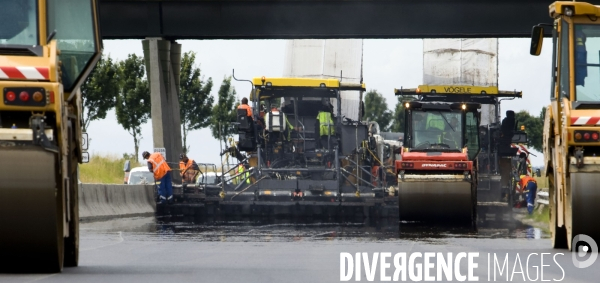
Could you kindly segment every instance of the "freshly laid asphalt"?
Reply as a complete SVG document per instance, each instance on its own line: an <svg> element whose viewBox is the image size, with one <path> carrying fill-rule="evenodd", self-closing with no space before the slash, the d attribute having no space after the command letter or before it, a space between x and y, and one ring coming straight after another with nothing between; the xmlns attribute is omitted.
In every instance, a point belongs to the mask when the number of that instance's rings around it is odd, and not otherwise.
<svg viewBox="0 0 600 283"><path fill-rule="evenodd" d="M581 269L574 266L571 253L566 250L552 250L547 232L521 224L479 226L476 232L468 228L434 227L388 221L353 223L334 223L324 220L300 221L271 219L267 220L245 219L221 221L212 221L166 217L143 217L81 224L80 267L66 268L59 274L0 274L0 282L235 282L340 282L340 253L348 253L353 257L358 253L367 253L369 260L377 253L391 253L387 261L390 267L384 275L391 276L395 272L393 258L396 253L436 252L444 255L477 252L474 262L479 265L472 272L482 282L526 282L533 281L600 282L600 258L591 267ZM467 257L460 262L459 274L468 275ZM374 278L375 283L384 278L380 276L381 265L378 265ZM363 265L360 282L368 282ZM509 258L504 273L499 275L505 258ZM355 282L358 278L353 274L349 282ZM430 273L435 277L437 273L434 267ZM494 267L494 257L500 266ZM423 257L415 261L423 264Z"/></svg>

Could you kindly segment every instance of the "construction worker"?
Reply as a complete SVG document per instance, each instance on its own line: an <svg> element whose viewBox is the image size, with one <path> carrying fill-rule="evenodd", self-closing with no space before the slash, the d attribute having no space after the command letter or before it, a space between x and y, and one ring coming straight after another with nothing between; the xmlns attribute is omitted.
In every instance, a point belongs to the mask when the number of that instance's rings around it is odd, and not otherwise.
<svg viewBox="0 0 600 283"><path fill-rule="evenodd" d="M526 196L527 208L529 214L532 214L534 207L535 200L537 188L537 184L534 178L528 175L522 175L521 174L519 183L521 188L521 189Z"/></svg>
<svg viewBox="0 0 600 283"><path fill-rule="evenodd" d="M195 184L198 176L201 172L199 168L199 167L194 160L188 158L186 154L182 153L179 157L180 161L179 165L180 173L183 182L186 183L191 184Z"/></svg>
<svg viewBox="0 0 600 283"><path fill-rule="evenodd" d="M510 143L514 134L515 119L515 115L514 111L508 110L505 117L502 121L501 126L501 136L500 140L505 143Z"/></svg>
<svg viewBox="0 0 600 283"><path fill-rule="evenodd" d="M157 152L151 154L145 150L142 154L143 159L148 160L148 168L150 172L153 172L155 180L160 180L160 184L158 189L159 199L160 197L159 204L164 204L167 202L173 202L173 194L171 176L171 169L164 158L161 153Z"/></svg>
<svg viewBox="0 0 600 283"><path fill-rule="evenodd" d="M260 106L259 117L264 118L265 115L267 111L267 109L264 103L261 103Z"/></svg>
<svg viewBox="0 0 600 283"><path fill-rule="evenodd" d="M265 128L267 131L278 132L282 132L282 133L287 131L287 138L289 141L290 135L290 131L294 131L294 128L287 118L285 114L274 106L272 106L271 110L265 114ZM280 126L280 119L284 122ZM281 114L282 118L279 117Z"/></svg>
<svg viewBox="0 0 600 283"><path fill-rule="evenodd" d="M319 138L317 141L319 147L323 147L323 144L327 144L329 148L329 142L331 137L335 135L335 125L333 121L331 112L331 108L325 105L323 105L316 118L317 119L318 127Z"/></svg>
<svg viewBox="0 0 600 283"><path fill-rule="evenodd" d="M243 174L246 168L245 167L242 162L238 166L238 174L240 174L236 178L238 184L244 181L244 179L246 179L246 183L249 184L250 184L250 179L249 177L250 175L248 171L247 170L245 174Z"/></svg>
<svg viewBox="0 0 600 283"><path fill-rule="evenodd" d="M239 105L237 109L245 109L247 112L247 116L251 118L251 120L253 116L252 113L252 109L248 104L248 100L245 96L244 99L243 97L240 105Z"/></svg>
<svg viewBox="0 0 600 283"><path fill-rule="evenodd" d="M519 175L528 175L528 168L531 166L527 164L527 153L523 152L522 151L519 155L518 163L517 167L517 171Z"/></svg>
<svg viewBox="0 0 600 283"><path fill-rule="evenodd" d="M261 131L266 128L265 125L265 119L264 119L266 112L266 108L264 104L262 103L261 102L260 106L256 123L258 125L259 131L259 132L263 132Z"/></svg>

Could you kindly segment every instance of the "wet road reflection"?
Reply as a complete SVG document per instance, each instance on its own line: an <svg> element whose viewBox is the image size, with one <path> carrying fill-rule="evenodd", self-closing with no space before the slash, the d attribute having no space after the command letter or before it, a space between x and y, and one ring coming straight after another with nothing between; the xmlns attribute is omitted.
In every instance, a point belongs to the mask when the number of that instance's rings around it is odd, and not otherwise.
<svg viewBox="0 0 600 283"><path fill-rule="evenodd" d="M133 237L139 240L197 241L258 242L327 241L387 241L402 240L423 241L433 243L438 242L443 243L446 238L523 238L534 239L549 238L548 234L540 229L525 225L519 222L501 223L488 222L475 230L468 227L458 227L446 225L429 225L418 223L400 223L396 220L388 219L357 221L333 221L326 219L252 218L224 219L200 219L176 216L119 219L101 222L83 223L82 228L82 233L110 233L119 232L128 237Z"/></svg>

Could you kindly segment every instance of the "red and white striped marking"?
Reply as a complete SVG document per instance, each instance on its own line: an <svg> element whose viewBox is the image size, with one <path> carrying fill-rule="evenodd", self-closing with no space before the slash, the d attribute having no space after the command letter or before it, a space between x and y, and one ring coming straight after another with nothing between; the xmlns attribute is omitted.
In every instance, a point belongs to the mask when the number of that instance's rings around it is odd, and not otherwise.
<svg viewBox="0 0 600 283"><path fill-rule="evenodd" d="M595 117L583 116L581 117L571 117L571 124L574 125L600 125L600 117Z"/></svg>
<svg viewBox="0 0 600 283"><path fill-rule="evenodd" d="M4 67L0 66L0 79L14 79L37 80L49 80L49 69L46 67Z"/></svg>
<svg viewBox="0 0 600 283"><path fill-rule="evenodd" d="M522 152L527 154L527 158L526 162L528 165L528 168L527 169L529 175L532 176L532 169L529 165L531 165L531 163L529 157L529 152L525 146L520 144L514 145L516 144L511 144L511 147L516 148L518 149L517 154L523 153Z"/></svg>

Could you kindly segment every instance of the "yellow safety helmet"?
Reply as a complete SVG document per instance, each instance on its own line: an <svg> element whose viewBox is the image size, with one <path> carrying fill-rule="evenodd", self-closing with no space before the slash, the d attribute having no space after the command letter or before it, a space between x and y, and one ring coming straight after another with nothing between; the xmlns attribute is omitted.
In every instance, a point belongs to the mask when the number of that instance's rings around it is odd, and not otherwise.
<svg viewBox="0 0 600 283"><path fill-rule="evenodd" d="M521 179L525 177L527 175L520 175L520 177Z"/></svg>

